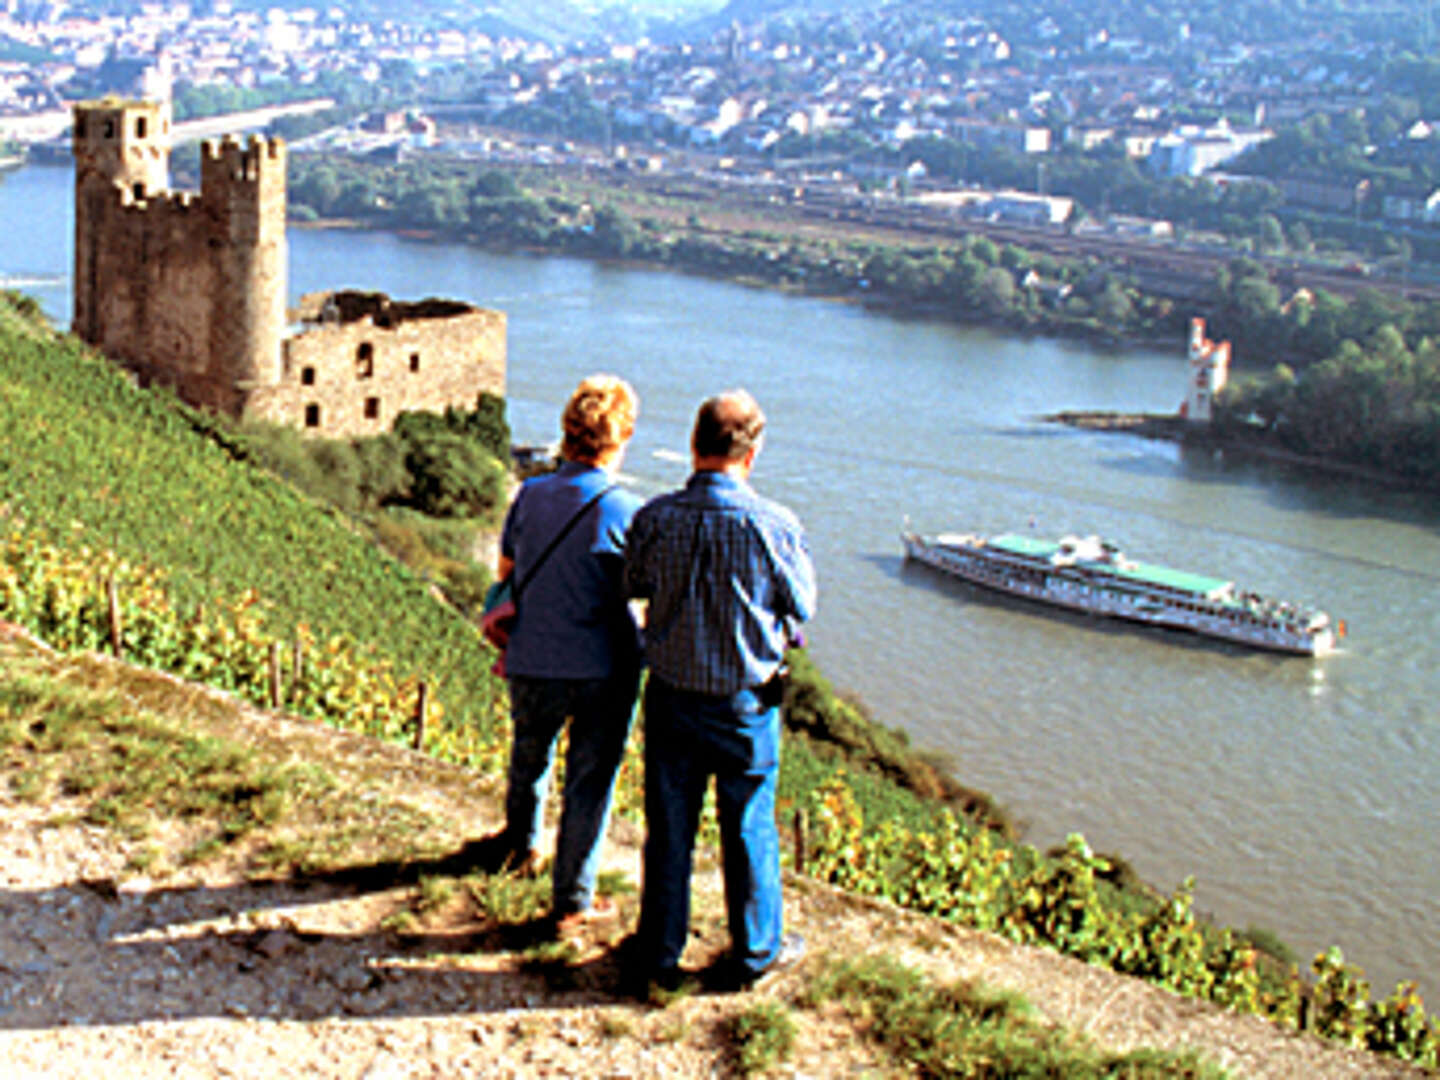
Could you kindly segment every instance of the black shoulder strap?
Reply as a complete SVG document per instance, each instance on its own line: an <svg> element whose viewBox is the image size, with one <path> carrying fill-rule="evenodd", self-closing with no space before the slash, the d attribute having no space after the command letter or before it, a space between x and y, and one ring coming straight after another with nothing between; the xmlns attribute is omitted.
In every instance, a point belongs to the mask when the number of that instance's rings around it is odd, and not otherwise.
<svg viewBox="0 0 1440 1080"><path fill-rule="evenodd" d="M523 588L538 572L550 555L591 508L597 504L604 496L614 489L617 485L612 484L607 486L591 498L573 515L545 549L524 577L517 580L514 590L514 600L517 605Z"/></svg>

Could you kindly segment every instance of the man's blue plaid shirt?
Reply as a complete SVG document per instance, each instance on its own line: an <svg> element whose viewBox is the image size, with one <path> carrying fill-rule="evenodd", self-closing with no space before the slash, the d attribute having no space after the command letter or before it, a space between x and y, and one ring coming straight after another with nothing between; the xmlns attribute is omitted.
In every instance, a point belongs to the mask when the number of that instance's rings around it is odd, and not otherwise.
<svg viewBox="0 0 1440 1080"><path fill-rule="evenodd" d="M776 673L800 623L814 616L817 582L802 528L790 510L755 493L747 482L723 472L694 472L683 489L654 498L637 512L626 537L624 583L628 595L649 600L644 649L652 673L677 689L724 696L768 682Z"/></svg>

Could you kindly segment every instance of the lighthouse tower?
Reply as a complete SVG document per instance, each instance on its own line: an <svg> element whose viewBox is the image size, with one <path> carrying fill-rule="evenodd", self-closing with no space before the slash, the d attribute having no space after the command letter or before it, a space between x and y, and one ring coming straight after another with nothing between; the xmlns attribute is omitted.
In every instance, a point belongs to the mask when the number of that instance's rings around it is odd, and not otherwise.
<svg viewBox="0 0 1440 1080"><path fill-rule="evenodd" d="M1227 384L1231 344L1227 341L1215 343L1205 337L1205 319L1197 317L1192 319L1188 353L1188 377L1186 397L1181 407L1181 415L1193 422L1209 423L1212 419L1214 397Z"/></svg>

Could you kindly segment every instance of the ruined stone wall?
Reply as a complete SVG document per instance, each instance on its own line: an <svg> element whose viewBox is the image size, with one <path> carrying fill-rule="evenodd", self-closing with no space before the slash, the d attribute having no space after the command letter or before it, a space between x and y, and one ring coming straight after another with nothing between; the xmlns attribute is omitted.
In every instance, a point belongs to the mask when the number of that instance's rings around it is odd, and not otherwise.
<svg viewBox="0 0 1440 1080"><path fill-rule="evenodd" d="M302 299L303 328L285 341L281 377L276 385L253 390L245 399L244 416L297 426L306 434L333 438L374 435L387 431L400 411L442 411L447 407L473 409L481 392L504 396L506 373L506 319L503 313L452 301L394 302L378 294L338 293Z"/></svg>
<svg viewBox="0 0 1440 1080"><path fill-rule="evenodd" d="M212 368L210 345L217 272L209 241L214 232L212 221L194 201L176 197L137 205L124 191L98 215L105 241L93 255L95 291L92 308L98 329L91 343L138 375L143 383L173 385L184 400L219 408L234 407L233 380Z"/></svg>

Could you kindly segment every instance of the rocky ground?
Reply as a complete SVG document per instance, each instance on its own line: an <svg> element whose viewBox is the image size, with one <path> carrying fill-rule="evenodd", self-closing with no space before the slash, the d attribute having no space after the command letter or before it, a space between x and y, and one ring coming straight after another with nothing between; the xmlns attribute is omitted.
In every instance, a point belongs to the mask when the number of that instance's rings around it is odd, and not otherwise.
<svg viewBox="0 0 1440 1080"><path fill-rule="evenodd" d="M10 783L0 787L0 1077L176 1077L725 1076L737 1071L729 1021L762 997L791 1003L799 1038L782 1076L909 1075L837 1010L798 1003L809 972L829 957L881 952L947 981L971 979L1020 992L1051 1022L1112 1049L1195 1047L1242 1077L1402 1077L1419 1072L1216 1009L1063 957L854 898L797 876L787 879L786 919L811 945L806 963L747 995L684 995L664 1005L634 1001L617 992L616 945L633 923L635 896L621 890L622 918L582 939L566 963L548 962L528 927L487 919L469 902L376 858L364 842L326 871L280 880L256 880L238 856L136 872L136 839L85 823L66 796L36 804L12 797ZM424 825L427 851L451 850L497 825L495 783L383 744L261 712L194 688L93 657L46 660L51 672L82 671L88 685L101 669L138 702L181 693L196 722L333 767L356 801L404 798ZM723 949L718 873L708 864L698 872L696 930L686 960L699 965ZM620 822L607 852L611 881L639 881L637 832ZM179 850L192 824L158 822L143 843ZM12 630L0 636L0 666L39 653Z"/></svg>

